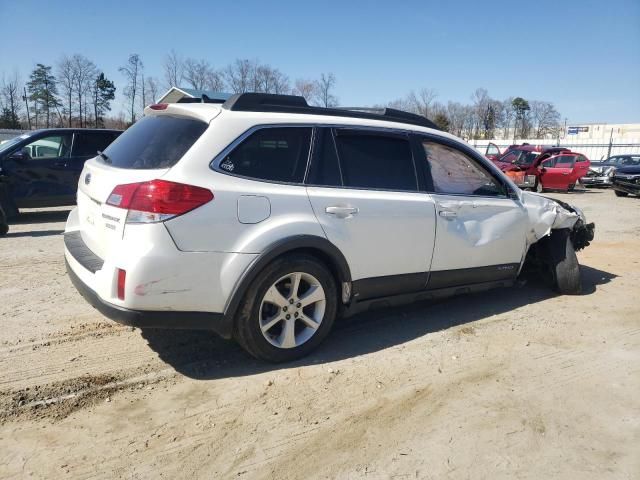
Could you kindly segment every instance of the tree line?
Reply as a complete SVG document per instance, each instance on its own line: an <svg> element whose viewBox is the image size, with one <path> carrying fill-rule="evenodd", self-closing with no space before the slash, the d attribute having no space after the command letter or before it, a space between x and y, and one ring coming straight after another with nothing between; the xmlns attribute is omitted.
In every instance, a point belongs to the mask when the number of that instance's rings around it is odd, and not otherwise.
<svg viewBox="0 0 640 480"><path fill-rule="evenodd" d="M139 54L131 53L119 69L121 77L119 84L126 102L126 111L114 116L108 116L115 98L116 86L93 61L80 54L64 55L53 65L37 64L23 84L18 73L3 74L0 80L0 128L85 127L108 127L125 128L137 120L145 106L156 101L161 93L172 86L232 93L255 92L302 95L312 105L328 107L339 105L335 92L336 78L333 73L323 73L316 79L298 78L294 80L277 68L257 60L237 59L225 66L217 68L207 60L184 57L172 50L163 58L161 78L146 74L143 59ZM556 137L560 131L560 115L551 102L514 97L498 100L491 97L486 89L479 88L471 95L470 103L438 102L436 90L424 88L377 107L391 107L419 114L431 119L443 130L468 139L490 139L498 136L506 138Z"/></svg>
<svg viewBox="0 0 640 480"><path fill-rule="evenodd" d="M528 138L556 138L562 132L561 117L552 102L538 100L527 100L521 97L509 97L503 100L493 99L485 88L477 88L471 96L469 104L449 101L445 104L437 101L437 94L434 89L424 88L416 92L414 90L404 97L388 103L386 106L419 114L431 119L438 127L455 135L467 139L491 139L499 137L507 139Z"/></svg>

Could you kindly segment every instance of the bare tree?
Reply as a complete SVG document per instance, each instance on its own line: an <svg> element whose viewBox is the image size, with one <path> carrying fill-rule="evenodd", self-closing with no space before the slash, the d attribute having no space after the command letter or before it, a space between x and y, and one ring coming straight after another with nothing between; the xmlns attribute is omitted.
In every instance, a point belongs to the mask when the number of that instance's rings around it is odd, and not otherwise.
<svg viewBox="0 0 640 480"><path fill-rule="evenodd" d="M428 118L432 115L432 106L437 95L435 90L428 88L422 88L417 94L412 91L407 98L407 102L411 107L410 111Z"/></svg>
<svg viewBox="0 0 640 480"><path fill-rule="evenodd" d="M163 65L164 73L164 78L168 88L180 85L184 77L184 59L173 50L170 51L165 57Z"/></svg>
<svg viewBox="0 0 640 480"><path fill-rule="evenodd" d="M63 112L67 118L67 126L72 127L72 120L74 104L74 94L76 86L74 61L66 55L64 55L57 64L57 76L58 84L62 90L61 93L65 103L63 106Z"/></svg>
<svg viewBox="0 0 640 480"><path fill-rule="evenodd" d="M212 69L208 72L207 79L205 85L207 89L216 92L221 92L225 90L225 82L223 73L216 70Z"/></svg>
<svg viewBox="0 0 640 480"><path fill-rule="evenodd" d="M316 83L310 80L301 79L297 79L294 84L294 87L292 91L292 94L301 96L305 98L309 104L314 102L317 96L316 87Z"/></svg>
<svg viewBox="0 0 640 480"><path fill-rule="evenodd" d="M530 103L530 115L536 129L535 134L536 138L543 138L547 135L553 135L557 129L560 122L560 115L551 102L533 100Z"/></svg>
<svg viewBox="0 0 640 480"><path fill-rule="evenodd" d="M87 107L89 102L87 98L92 90L98 72L94 63L82 55L78 54L74 54L71 58L71 66L72 70L71 75L73 79L74 90L77 97L77 104L79 123L80 128L86 126Z"/></svg>
<svg viewBox="0 0 640 480"><path fill-rule="evenodd" d="M236 59L233 63L227 66L224 72L224 77L230 90L235 93L243 93L253 91L252 89L254 77L253 73L256 69L254 67L255 63L247 59Z"/></svg>
<svg viewBox="0 0 640 480"><path fill-rule="evenodd" d="M159 97L159 86L157 80L153 77L146 77L146 85L145 90L149 99L151 103L155 103Z"/></svg>
<svg viewBox="0 0 640 480"><path fill-rule="evenodd" d="M264 93L269 93L284 94L290 92L289 78L277 69L265 64L256 66L254 73L255 77L254 82L256 91Z"/></svg>
<svg viewBox="0 0 640 480"><path fill-rule="evenodd" d="M14 71L8 78L3 75L0 85L0 103L8 115L8 123L14 128L19 127L19 118L21 107L20 101L21 97L20 91L21 87L21 83L19 77L18 72Z"/></svg>
<svg viewBox="0 0 640 480"><path fill-rule="evenodd" d="M127 63L118 69L126 77L127 84L124 90L124 94L130 103L130 120L132 124L136 121L136 110L135 106L136 97L139 93L140 83L140 79L143 69L143 63L139 54L133 53L135 54L130 54Z"/></svg>
<svg viewBox="0 0 640 480"><path fill-rule="evenodd" d="M204 90L209 80L209 78L213 70L209 63L205 60L197 60L189 58L184 63L184 80L193 88L199 90Z"/></svg>
<svg viewBox="0 0 640 480"><path fill-rule="evenodd" d="M322 73L320 79L316 81L316 85L317 97L320 105L324 107L332 107L337 105L338 101L337 97L333 93L336 83L336 79L333 73L327 73L329 74Z"/></svg>

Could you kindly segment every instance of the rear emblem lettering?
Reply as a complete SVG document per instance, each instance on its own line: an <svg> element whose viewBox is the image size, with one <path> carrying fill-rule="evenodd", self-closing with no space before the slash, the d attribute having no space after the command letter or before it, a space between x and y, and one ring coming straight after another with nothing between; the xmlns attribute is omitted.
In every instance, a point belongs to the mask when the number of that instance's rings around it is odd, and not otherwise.
<svg viewBox="0 0 640 480"><path fill-rule="evenodd" d="M91 175L92 174L88 173L85 175L84 182L87 185L89 185L91 181Z"/></svg>

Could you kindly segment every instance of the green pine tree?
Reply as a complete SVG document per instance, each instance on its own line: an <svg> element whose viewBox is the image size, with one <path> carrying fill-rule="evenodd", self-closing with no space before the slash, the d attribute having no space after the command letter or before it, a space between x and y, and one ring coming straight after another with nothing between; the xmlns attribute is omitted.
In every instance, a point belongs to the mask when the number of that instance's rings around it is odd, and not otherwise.
<svg viewBox="0 0 640 480"><path fill-rule="evenodd" d="M51 73L52 67L41 64L37 64L30 76L30 80L27 84L27 88L29 93L29 99L35 104L35 111L34 115L36 129L38 126L38 119L40 114L44 115L46 129L52 125L55 112L60 105L60 103L57 97L58 94L55 76Z"/></svg>
<svg viewBox="0 0 640 480"><path fill-rule="evenodd" d="M92 96L93 96L95 128L104 127L104 115L106 112L111 110L110 102L114 100L116 88L113 82L105 77L104 73L101 72L96 79L93 89Z"/></svg>

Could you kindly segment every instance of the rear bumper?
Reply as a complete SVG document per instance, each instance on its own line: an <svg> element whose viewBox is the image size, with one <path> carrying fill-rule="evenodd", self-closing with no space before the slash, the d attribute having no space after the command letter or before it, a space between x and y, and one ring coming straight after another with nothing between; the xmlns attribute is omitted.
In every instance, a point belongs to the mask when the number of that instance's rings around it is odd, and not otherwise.
<svg viewBox="0 0 640 480"><path fill-rule="evenodd" d="M65 261L67 272L72 283L85 300L105 316L112 320L125 325L142 328L194 329L201 330L211 330L225 338L231 338L231 322L227 322L223 313L196 312L158 311L143 311L124 308L104 301L76 275L66 259Z"/></svg>
<svg viewBox="0 0 640 480"><path fill-rule="evenodd" d="M74 209L69 216L65 237L65 259L70 278L83 297L104 315L120 323L137 327L211 330L226 338L231 337L233 314L226 306L238 280L256 255L215 252L184 252L177 249L163 224L127 227L122 238L110 244L103 255L95 254L84 240L78 224L78 210ZM125 299L118 298L117 286L118 269L126 270Z"/></svg>

